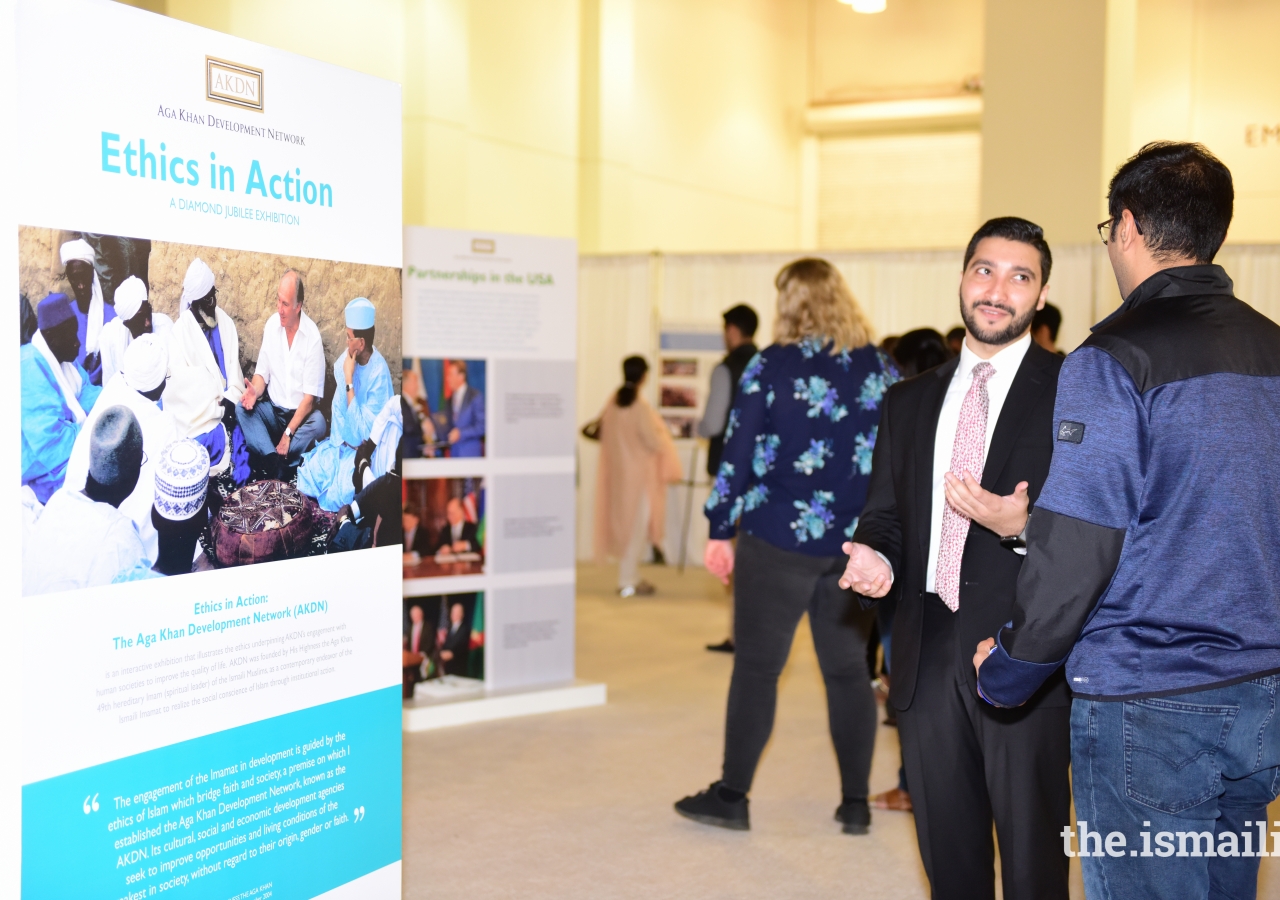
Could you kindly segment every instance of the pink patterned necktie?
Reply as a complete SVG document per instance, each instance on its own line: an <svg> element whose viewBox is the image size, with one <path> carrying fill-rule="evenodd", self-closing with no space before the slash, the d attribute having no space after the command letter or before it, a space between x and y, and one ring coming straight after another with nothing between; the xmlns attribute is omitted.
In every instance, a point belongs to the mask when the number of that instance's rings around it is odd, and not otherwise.
<svg viewBox="0 0 1280 900"><path fill-rule="evenodd" d="M967 469L979 482L982 477L989 402L987 383L995 372L994 367L988 362L979 362L972 371L972 384L962 402L949 471L960 478ZM944 501L939 552L935 581L937 593L952 612L958 611L961 563L971 519L956 511L949 503Z"/></svg>

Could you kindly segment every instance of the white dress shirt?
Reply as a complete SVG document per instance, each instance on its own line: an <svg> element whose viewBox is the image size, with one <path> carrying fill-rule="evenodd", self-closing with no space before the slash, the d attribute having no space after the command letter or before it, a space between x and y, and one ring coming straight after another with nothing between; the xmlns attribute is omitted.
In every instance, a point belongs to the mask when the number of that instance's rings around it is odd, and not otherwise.
<svg viewBox="0 0 1280 900"><path fill-rule="evenodd" d="M970 350L966 340L961 352L958 364L947 390L938 419L934 449L932 499L930 534L926 576L926 591L934 594L942 525L943 511L946 501L944 475L949 471L962 404L972 384L974 367L983 360ZM986 381L989 402L983 455L984 463L1004 403L1017 372L1030 346L1031 338L1029 334L987 360L996 372Z"/></svg>
<svg viewBox="0 0 1280 900"><path fill-rule="evenodd" d="M295 410L300 405L304 394L319 398L324 394L325 364L323 342L317 326L303 310L297 332L291 346L278 313L272 315L265 324L255 375L260 375L268 386L271 402L282 409Z"/></svg>

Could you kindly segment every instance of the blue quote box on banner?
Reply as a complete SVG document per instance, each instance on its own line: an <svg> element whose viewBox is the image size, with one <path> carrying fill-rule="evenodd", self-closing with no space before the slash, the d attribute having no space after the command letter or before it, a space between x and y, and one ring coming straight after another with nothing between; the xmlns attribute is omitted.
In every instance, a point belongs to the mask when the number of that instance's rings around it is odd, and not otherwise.
<svg viewBox="0 0 1280 900"><path fill-rule="evenodd" d="M183 900L307 900L401 859L401 688L396 686L268 719L26 785L22 797L22 897L133 900L162 896Z"/></svg>

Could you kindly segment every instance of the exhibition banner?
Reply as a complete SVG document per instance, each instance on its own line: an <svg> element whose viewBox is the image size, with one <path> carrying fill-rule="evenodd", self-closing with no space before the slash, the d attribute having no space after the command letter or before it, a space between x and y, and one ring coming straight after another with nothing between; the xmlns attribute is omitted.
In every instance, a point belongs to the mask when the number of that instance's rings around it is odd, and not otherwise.
<svg viewBox="0 0 1280 900"><path fill-rule="evenodd" d="M574 487L577 252L574 240L406 226L404 236L404 464L405 468L403 657L405 698L415 703L450 701L494 691L566 683L574 678Z"/></svg>
<svg viewBox="0 0 1280 900"><path fill-rule="evenodd" d="M5 775L21 794L21 865L0 888L32 898L391 898L400 896L400 674L390 661L401 636L401 155L400 86L104 0L18 0L14 20L16 103L9 213L20 301L16 390L2 403L11 482L3 497L21 532L9 545L11 618L22 686L5 691L21 749Z"/></svg>

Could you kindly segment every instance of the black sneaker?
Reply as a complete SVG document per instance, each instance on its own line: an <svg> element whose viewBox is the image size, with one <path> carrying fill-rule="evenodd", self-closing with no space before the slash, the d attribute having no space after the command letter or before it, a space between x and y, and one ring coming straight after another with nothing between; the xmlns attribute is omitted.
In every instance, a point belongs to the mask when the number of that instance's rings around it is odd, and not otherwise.
<svg viewBox="0 0 1280 900"><path fill-rule="evenodd" d="M718 644L707 644L705 648L709 651L727 653L732 654L736 650L732 639L727 639Z"/></svg>
<svg viewBox="0 0 1280 900"><path fill-rule="evenodd" d="M842 830L845 834L860 835L868 833L871 816L869 805L866 799L845 799L835 812L835 819L843 824Z"/></svg>
<svg viewBox="0 0 1280 900"><path fill-rule="evenodd" d="M744 795L732 800L724 798L721 792L727 790L721 782L715 782L706 790L684 798L674 804L674 808L680 815L700 823L735 830L749 830L748 801Z"/></svg>

